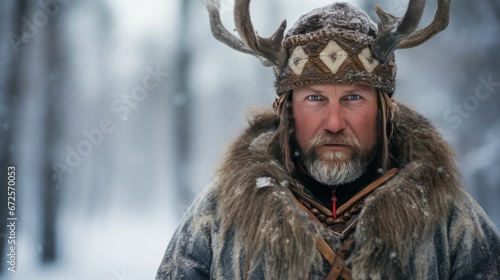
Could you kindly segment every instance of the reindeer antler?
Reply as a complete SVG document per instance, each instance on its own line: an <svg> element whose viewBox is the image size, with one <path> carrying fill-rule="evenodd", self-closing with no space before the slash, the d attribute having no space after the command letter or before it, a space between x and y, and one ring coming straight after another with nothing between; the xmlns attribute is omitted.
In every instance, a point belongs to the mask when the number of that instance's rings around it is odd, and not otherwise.
<svg viewBox="0 0 500 280"><path fill-rule="evenodd" d="M283 38L286 25L286 20L283 21L275 33L269 38L262 38L255 32L250 18L249 7L250 0L235 0L234 17L236 29L241 39L237 38L224 27L220 19L220 0L203 0L209 12L211 27L213 36L218 40L238 51L256 56L265 66L282 66L286 64L287 58L286 50L280 45Z"/></svg>
<svg viewBox="0 0 500 280"><path fill-rule="evenodd" d="M438 0L438 6L433 21L425 28L415 31L420 21L425 5L425 0L410 0L407 11L402 18L396 17L384 11L378 4L375 6L377 14L381 20L379 27L379 33L371 48L372 53L380 62L385 62L390 54L396 49L407 48L411 48L419 45L425 42L443 30L448 26L451 0Z"/></svg>

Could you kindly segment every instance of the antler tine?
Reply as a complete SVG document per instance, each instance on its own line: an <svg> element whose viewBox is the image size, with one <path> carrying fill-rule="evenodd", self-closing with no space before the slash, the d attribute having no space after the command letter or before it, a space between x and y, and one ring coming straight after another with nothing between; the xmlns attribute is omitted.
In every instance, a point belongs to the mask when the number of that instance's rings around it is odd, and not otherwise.
<svg viewBox="0 0 500 280"><path fill-rule="evenodd" d="M449 21L450 10L451 0L438 0L438 6L433 20L430 25L426 27L415 32L406 38L399 44L398 48L410 48L415 47L425 42L431 38L435 35L447 28Z"/></svg>
<svg viewBox="0 0 500 280"><path fill-rule="evenodd" d="M420 21L425 5L425 0L410 0L407 11L402 19L391 15L383 10L377 3L376 7L376 11L381 21L379 25L379 33L371 48L372 53L380 62L385 62L390 54L396 49L403 40L415 31Z"/></svg>
<svg viewBox="0 0 500 280"><path fill-rule="evenodd" d="M286 26L286 19L282 22L275 33L269 38L262 38L258 36L253 27L250 16L249 8L250 0L236 0L234 12L235 23L236 29L242 40L255 54L269 61L271 65L282 66L286 64L287 58L286 50L281 45L281 44Z"/></svg>
<svg viewBox="0 0 500 280"><path fill-rule="evenodd" d="M408 9L402 20L387 13L382 10L379 5L376 5L376 10L381 20L379 27L380 32L371 49L374 56L379 60L383 62L387 59L391 52L396 49L411 48L422 44L440 32L447 28L449 23L449 19L451 0L438 0L438 6L433 21L425 28L415 31L423 12L425 0L410 0Z"/></svg>
<svg viewBox="0 0 500 280"><path fill-rule="evenodd" d="M243 22L243 25L247 24L248 26L241 27L242 21L236 15L240 15L241 10L240 6L247 6L246 10L248 11L249 1L244 1L242 4L241 1L236 1L235 10L235 22L237 31L242 39L241 40L235 36L224 27L220 18L220 0L203 0L204 3L209 13L211 28L213 36L218 40L238 51L252 55L258 58L264 66L282 66L286 61L286 51L280 47L286 25L285 20L280 26L280 27L272 37L268 39L265 39L258 37L253 29L248 12L246 16L248 20Z"/></svg>
<svg viewBox="0 0 500 280"><path fill-rule="evenodd" d="M249 54L253 54L253 52L240 40L235 36L230 33L223 25L220 18L220 0L202 0L207 9L209 13L210 22L211 28L212 33L215 38L220 41L232 48L238 51Z"/></svg>

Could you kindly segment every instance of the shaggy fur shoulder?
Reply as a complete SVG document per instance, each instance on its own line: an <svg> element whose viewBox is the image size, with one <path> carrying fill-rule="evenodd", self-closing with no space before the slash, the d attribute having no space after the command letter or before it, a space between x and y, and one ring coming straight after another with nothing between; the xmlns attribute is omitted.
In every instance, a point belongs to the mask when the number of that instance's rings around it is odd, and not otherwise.
<svg viewBox="0 0 500 280"><path fill-rule="evenodd" d="M448 217L455 201L463 201L460 197L463 193L460 176L451 147L441 137L429 121L402 104L398 104L400 111L396 118L394 134L390 142L390 153L392 158L400 167L398 175L381 187L368 199L359 221L355 234L355 239L358 245L349 261L353 265L354 278L359 279L376 279L380 277L380 267L386 268L385 277L392 279L408 279L408 269L413 258L424 257L424 255L415 255L414 249L426 245L431 239L436 229L436 225L446 224ZM424 264L426 260L415 260Z"/></svg>
<svg viewBox="0 0 500 280"><path fill-rule="evenodd" d="M249 277L254 273L263 273L267 279L306 279L307 273L315 264L320 263L321 258L315 248L315 235L319 234L317 229L308 221L308 217L296 207L289 187L293 180L285 171L277 158L269 154L267 146L280 121L274 113L266 113L254 117L250 122L250 126L230 147L216 176L216 181L220 215L224 217L221 226L221 238L226 239L234 230L236 251L243 251L247 255L244 264L238 256L233 256L234 267L241 267L249 271Z"/></svg>

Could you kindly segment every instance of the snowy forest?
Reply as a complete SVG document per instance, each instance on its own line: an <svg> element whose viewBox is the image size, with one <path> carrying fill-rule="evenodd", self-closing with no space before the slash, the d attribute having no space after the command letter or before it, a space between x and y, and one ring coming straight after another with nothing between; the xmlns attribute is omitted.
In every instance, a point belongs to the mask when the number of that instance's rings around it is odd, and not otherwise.
<svg viewBox="0 0 500 280"><path fill-rule="evenodd" d="M153 279L169 240L181 217L199 192L209 184L226 146L245 127L248 113L252 108L270 108L275 97L272 69L266 68L254 57L234 51L212 37L207 10L200 0L1 0L0 5L0 187L0 279ZM496 225L500 226L500 39L500 2L496 0L453 1L449 28L418 48L395 51L398 68L396 98L409 105L431 120L455 149L467 189L486 211ZM251 4L252 20L260 35L267 38L285 18L290 27L301 15L333 1L255 0ZM365 10L377 22L374 6L377 2L386 10L398 16L404 15L409 0L347 0ZM232 13L233 0L221 0L221 19L229 31L234 29ZM9 271L10 245L7 241L13 231L16 237L15 272ZM425 26L432 20L437 2L429 0L420 26ZM15 167L15 189L8 192L9 169ZM5 226L16 216L14 231ZM13 191L16 198L15 205L7 202Z"/></svg>

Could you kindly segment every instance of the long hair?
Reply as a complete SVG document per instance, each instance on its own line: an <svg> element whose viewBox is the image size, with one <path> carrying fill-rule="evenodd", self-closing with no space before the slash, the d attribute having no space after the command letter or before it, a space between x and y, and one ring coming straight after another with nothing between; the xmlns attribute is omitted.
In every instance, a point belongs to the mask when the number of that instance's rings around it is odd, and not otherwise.
<svg viewBox="0 0 500 280"><path fill-rule="evenodd" d="M282 163L289 174L293 174L296 168L293 158L296 154L298 148L294 140L295 130L293 115L293 110L291 101L292 91L284 93L283 102L275 109L280 118L280 122L275 134L270 142L269 148L271 152L279 155L283 162ZM376 158L373 160L378 160L379 166L385 171L391 167L390 158L390 141L394 131L394 126L393 121L397 112L397 106L385 91L377 90L378 106L378 136Z"/></svg>
<svg viewBox="0 0 500 280"><path fill-rule="evenodd" d="M398 109L397 105L389 96L385 91L378 90L378 102L379 106L378 110L379 128L380 135L379 136L379 163L384 172L391 168L391 164L390 159L391 159L390 150L391 140L393 136L395 128L395 117L398 113Z"/></svg>

